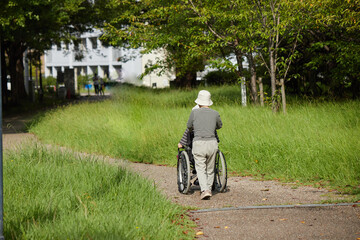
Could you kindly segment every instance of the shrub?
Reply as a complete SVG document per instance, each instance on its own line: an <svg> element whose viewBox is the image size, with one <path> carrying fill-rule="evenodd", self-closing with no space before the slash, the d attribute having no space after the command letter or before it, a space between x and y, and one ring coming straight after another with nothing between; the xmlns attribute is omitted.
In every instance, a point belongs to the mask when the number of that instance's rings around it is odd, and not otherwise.
<svg viewBox="0 0 360 240"><path fill-rule="evenodd" d="M78 78L78 85L79 87L83 87L90 82L91 84L92 80L92 77L94 76L90 75L79 75Z"/></svg>
<svg viewBox="0 0 360 240"><path fill-rule="evenodd" d="M47 86L56 85L56 80L57 82L56 78L52 77L53 76L49 76L43 79L43 85L47 87Z"/></svg>
<svg viewBox="0 0 360 240"><path fill-rule="evenodd" d="M232 84L237 83L237 77L235 73L227 71L221 70L217 71L213 71L206 74L204 78L206 83L209 85L213 85Z"/></svg>

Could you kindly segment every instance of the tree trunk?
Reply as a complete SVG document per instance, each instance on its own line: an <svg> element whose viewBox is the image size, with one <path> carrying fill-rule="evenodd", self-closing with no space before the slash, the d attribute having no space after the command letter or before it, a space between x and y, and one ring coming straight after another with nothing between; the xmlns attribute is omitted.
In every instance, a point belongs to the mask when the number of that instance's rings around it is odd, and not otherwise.
<svg viewBox="0 0 360 240"><path fill-rule="evenodd" d="M41 56L39 56L39 102L41 103L43 100L43 91L42 76L41 68L42 66L41 60Z"/></svg>
<svg viewBox="0 0 360 240"><path fill-rule="evenodd" d="M176 79L174 80L175 82L175 87L180 88L191 88L195 86L196 84L196 72L186 71L188 72L184 73L178 68L176 68Z"/></svg>
<svg viewBox="0 0 360 240"><path fill-rule="evenodd" d="M270 69L271 85L272 109L273 112L277 112L278 109L276 97L276 64L274 56L274 52L271 50L270 51Z"/></svg>
<svg viewBox="0 0 360 240"><path fill-rule="evenodd" d="M250 92L251 100L256 106L258 103L258 97L256 81L256 71L254 59L252 53L246 55L246 56L248 60L251 77L250 80Z"/></svg>
<svg viewBox="0 0 360 240"><path fill-rule="evenodd" d="M263 84L261 76L258 81L260 94L260 104L263 108L264 104L264 97Z"/></svg>
<svg viewBox="0 0 360 240"><path fill-rule="evenodd" d="M286 114L286 101L285 88L285 84L284 79L281 79L280 81L281 87L282 103L283 113Z"/></svg>
<svg viewBox="0 0 360 240"><path fill-rule="evenodd" d="M2 38L0 44L2 45L0 46L1 50L0 55L1 53L1 70L2 92L2 101L3 105L7 105L8 103L8 98L7 81L7 73L6 69L7 69L6 63L5 52L5 45L3 40Z"/></svg>
<svg viewBox="0 0 360 240"><path fill-rule="evenodd" d="M195 87L196 85L196 79L197 75L196 72L192 71L187 71L185 74L185 86L188 87Z"/></svg>
<svg viewBox="0 0 360 240"><path fill-rule="evenodd" d="M9 47L8 55L9 61L9 66L11 81L11 101L14 103L18 103L20 99L25 99L26 97L26 93L24 83L24 74L23 57L23 53L24 51L21 45L21 43L17 44L16 43L12 43Z"/></svg>
<svg viewBox="0 0 360 240"><path fill-rule="evenodd" d="M360 79L359 79L355 77L351 77L351 85L352 93L352 97L354 100L359 98L360 86Z"/></svg>

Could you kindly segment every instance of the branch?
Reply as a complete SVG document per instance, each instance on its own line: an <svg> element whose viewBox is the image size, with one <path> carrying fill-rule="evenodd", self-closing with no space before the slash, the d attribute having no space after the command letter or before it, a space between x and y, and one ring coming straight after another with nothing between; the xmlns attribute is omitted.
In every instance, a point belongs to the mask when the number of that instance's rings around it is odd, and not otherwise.
<svg viewBox="0 0 360 240"><path fill-rule="evenodd" d="M286 39L286 36L290 35L287 33L292 32L290 31L294 28L289 29L291 30L286 31L286 34L283 34L278 41L277 47L281 45L280 44L284 41L282 40ZM288 24L283 27L286 29L287 29L288 25Z"/></svg>
<svg viewBox="0 0 360 240"><path fill-rule="evenodd" d="M258 9L258 17L259 17L262 24L265 30L266 25L265 21L266 19L263 14L262 12L261 5L259 1L253 0L255 1L253 1L256 6Z"/></svg>
<svg viewBox="0 0 360 240"><path fill-rule="evenodd" d="M226 37L222 36L216 32L208 21L205 22L205 23L209 29L217 38L223 39ZM190 0L188 1L190 2L192 6L192 10L200 17L204 17L196 10L196 7L193 2L194 1Z"/></svg>
<svg viewBox="0 0 360 240"><path fill-rule="evenodd" d="M270 68L264 58L261 52L259 51L260 58L261 58L265 66L269 72L270 73L271 72Z"/></svg>
<svg viewBox="0 0 360 240"><path fill-rule="evenodd" d="M323 40L319 38L316 33L315 34L312 30L308 30L318 41L322 41ZM330 51L330 48L329 47L325 45L324 47L326 51Z"/></svg>
<svg viewBox="0 0 360 240"><path fill-rule="evenodd" d="M290 55L288 56L292 56L294 53L297 46L298 39L299 33L300 35L300 30L298 30L298 31L295 42L293 46L293 48L290 54ZM285 80L291 64L292 60L290 57L289 57L290 59L289 64L288 62L287 68L283 76L284 81Z"/></svg>
<svg viewBox="0 0 360 240"><path fill-rule="evenodd" d="M280 16L277 16L276 23L276 28L275 43L275 61L276 61L278 53L279 41L279 33L280 35L279 30L280 20Z"/></svg>

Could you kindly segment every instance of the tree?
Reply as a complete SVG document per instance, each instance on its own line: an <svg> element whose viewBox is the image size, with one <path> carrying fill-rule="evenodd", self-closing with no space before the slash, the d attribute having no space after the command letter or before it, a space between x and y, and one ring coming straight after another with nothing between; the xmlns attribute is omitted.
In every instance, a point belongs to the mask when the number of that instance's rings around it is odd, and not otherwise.
<svg viewBox="0 0 360 240"><path fill-rule="evenodd" d="M11 95L11 100L16 103L21 99L26 97L23 73L24 68L22 61L25 49L31 49L35 52L41 53L53 44L65 39L69 40L74 33L80 33L96 22L95 15L96 17L96 5L86 0L13 0L15 1L5 0L0 11L0 24L1 29L0 33L0 37L8 58L8 68L12 86Z"/></svg>
<svg viewBox="0 0 360 240"><path fill-rule="evenodd" d="M190 63L194 60L210 63L220 68L231 70L236 73L239 79L244 76L242 63L244 58L248 59L250 74L250 91L252 102L257 102L257 94L256 81L258 69L265 66L270 80L273 112L278 110L282 99L283 111L286 112L285 84L290 84L292 79L300 75L292 70L293 62L316 66L325 61L310 53L324 46L329 47L331 42L318 41L309 41L309 33L313 32L315 36L325 36L325 40L329 39L328 33L335 33L341 37L331 39L332 55L322 55L331 58L337 67L332 69L344 70L330 73L338 78L349 78L355 93L358 88L357 74L358 58L354 49L358 49L358 36L359 0L354 1L350 0L345 1L331 0L320 1L284 0L234 0L230 1L220 0L216 1L206 0L178 0L174 1L154 0L128 1L119 3L123 9L121 16L115 15L114 20L107 25L106 35L116 44L127 42L131 47L143 47L144 52L162 48L168 50L170 58L162 62L155 63L153 70L157 67L168 67L167 63L180 66L179 62L175 63L175 59L179 59L184 63ZM305 79L310 70L300 76ZM236 64L229 60L235 56ZM345 66L351 66L352 72ZM349 46L345 41L352 42ZM308 42L312 46L305 46ZM309 61L304 56L310 57Z"/></svg>
<svg viewBox="0 0 360 240"><path fill-rule="evenodd" d="M196 20L198 24L203 24L205 29L212 35L213 39L208 39L213 43L210 52L220 47L229 49L236 58L238 67L236 71L240 78L242 75L242 60L244 55L247 59L249 64L251 98L254 103L258 103L256 81L256 57L259 56L264 64L267 68L271 79L272 99L273 110L277 111L278 105L276 100L277 90L277 79L281 78L284 83L292 61L295 55L295 51L300 34L301 26L299 22L304 5L301 1L271 0L225 1L202 1L190 0L185 1L198 16ZM283 84L283 104L285 113L285 89ZM289 44L284 48L281 44L286 41L291 43L289 49ZM280 51L282 54L281 59L280 57Z"/></svg>
<svg viewBox="0 0 360 240"><path fill-rule="evenodd" d="M314 1L310 4L314 6L312 14L310 16L312 20L308 30L310 40L305 52L310 56L307 60L305 66L311 71L316 71L321 81L321 86L326 86L327 92L338 96L344 94L346 88L351 88L353 98L358 98L360 90L360 76L359 72L360 64L360 57L358 53L360 50L360 7L360 1L356 0L346 1L327 0L322 2ZM319 87L316 80L309 80L311 86L315 86Z"/></svg>
<svg viewBox="0 0 360 240"><path fill-rule="evenodd" d="M151 1L147 0L143 1L135 1L119 2L115 0L110 3L112 10L112 19L105 24L104 33L102 40L106 41L113 45L121 46L131 48L142 48L141 54L144 54L161 49L165 51L164 59L158 59L155 63L149 64L146 73L149 73L156 70L161 72L168 71L174 71L176 76L175 82L178 86L189 87L194 86L196 81L196 72L204 68L203 57L198 55L191 55L189 51L190 46L189 40L193 31L195 31L196 26L189 25L187 19L188 13L182 11L179 1L172 1L172 2L160 0Z"/></svg>
<svg viewBox="0 0 360 240"><path fill-rule="evenodd" d="M143 47L145 53L146 52L161 48L165 49L170 54L168 59L156 65L166 67L175 66L177 78L188 86L190 81L187 78L195 79L195 72L203 69L204 61L215 63L219 67L227 68L233 70L238 76L240 80L243 75L243 53L240 44L236 38L229 39L227 35L232 35L227 32L229 26L236 26L236 23L230 21L231 18L239 18L238 13L233 11L221 12L227 8L222 6L225 1L217 1L215 4L217 8L211 8L215 3L205 0L199 9L193 1L173 1L171 2L158 0L156 1L142 1L130 2L130 7L120 6L126 10L122 12L122 16L111 22L106 28L106 38L111 40L113 44L119 45L125 42L129 43L130 47ZM228 58L230 53L235 53L237 61L237 66L234 66ZM228 27L224 24L219 24L213 25L213 22L222 22L217 20L222 18L226 18L228 15ZM252 95L255 102L257 99L256 84L252 85L256 87ZM224 57L225 61L210 61L220 57ZM218 31L218 29L224 29L224 31ZM206 15L201 14L206 11ZM193 74L193 78L188 76Z"/></svg>
<svg viewBox="0 0 360 240"><path fill-rule="evenodd" d="M262 42L267 44L259 46L256 50L267 69L270 76L271 83L272 108L275 113L279 107L277 86L281 85L281 95L283 108L283 112L286 113L285 84L289 69L296 55L296 50L303 26L302 21L304 21L304 15L307 5L301 1L275 0L253 0L254 6L254 13L257 17L256 19L257 23L254 30L259 35Z"/></svg>
<svg viewBox="0 0 360 240"><path fill-rule="evenodd" d="M125 14L127 18L117 18L118 28L111 23L107 28L109 34L118 39L131 41L132 46L137 45L149 50L160 48L167 48L172 50L173 56L180 48L185 55L180 58L192 63L189 59L204 59L213 63L220 67L229 69L237 74L240 80L244 75L242 63L245 56L248 60L251 74L250 82L251 98L254 103L258 102L256 83L256 66L255 53L259 54L268 68L272 81L273 108L275 109L276 79L278 71L277 58L282 38L289 37L289 32L293 34L294 44L295 47L299 31L293 30L296 21L291 16L294 11L294 5L286 1L232 1L188 0L167 2L159 0L157 1L144 1L131 3L135 10ZM291 54L282 62L288 69L294 52L293 48ZM231 55L235 56L236 66L229 59ZM285 79L288 70L284 70L283 74ZM125 29L123 23L125 19L127 23ZM218 60L221 55L225 61ZM280 15L283 19L280 24ZM265 59L268 55L269 61Z"/></svg>
<svg viewBox="0 0 360 240"><path fill-rule="evenodd" d="M215 63L215 66L232 71L238 76L239 81L243 81L244 74L243 71L243 59L245 55L248 59L251 71L250 89L251 99L256 105L258 102L256 83L256 72L252 55L253 45L250 41L252 34L246 30L251 21L248 12L249 5L244 1L218 1L215 3L212 1L203 1L189 0L185 2L190 9L196 14L196 17L192 17L192 21L203 28L203 30L199 32L193 40L202 52L206 52L208 57L212 58L212 63ZM236 65L233 65L229 58L235 55ZM223 60L218 61L218 56L222 56ZM217 52L221 54L216 54Z"/></svg>

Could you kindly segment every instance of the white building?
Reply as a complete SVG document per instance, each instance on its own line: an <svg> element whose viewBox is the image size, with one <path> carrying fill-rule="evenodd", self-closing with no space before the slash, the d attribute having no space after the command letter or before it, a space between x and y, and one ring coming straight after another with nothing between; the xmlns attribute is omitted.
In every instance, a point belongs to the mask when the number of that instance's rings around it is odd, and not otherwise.
<svg viewBox="0 0 360 240"><path fill-rule="evenodd" d="M107 77L112 80L122 82L127 82L135 84L161 88L170 86L169 81L174 80L174 75L170 74L159 76L155 73L145 76L141 82L139 79L140 75L145 71L145 67L148 62L155 62L155 59L161 57L160 53L141 55L139 50L131 50L102 45L99 39L102 33L99 29L93 32L80 35L80 44L76 45L73 43L68 44L62 43L61 46L55 45L45 53L45 77L50 76L57 77L59 72L63 73L68 69L74 70L74 75L75 87L78 75L92 75L96 73L101 77Z"/></svg>

